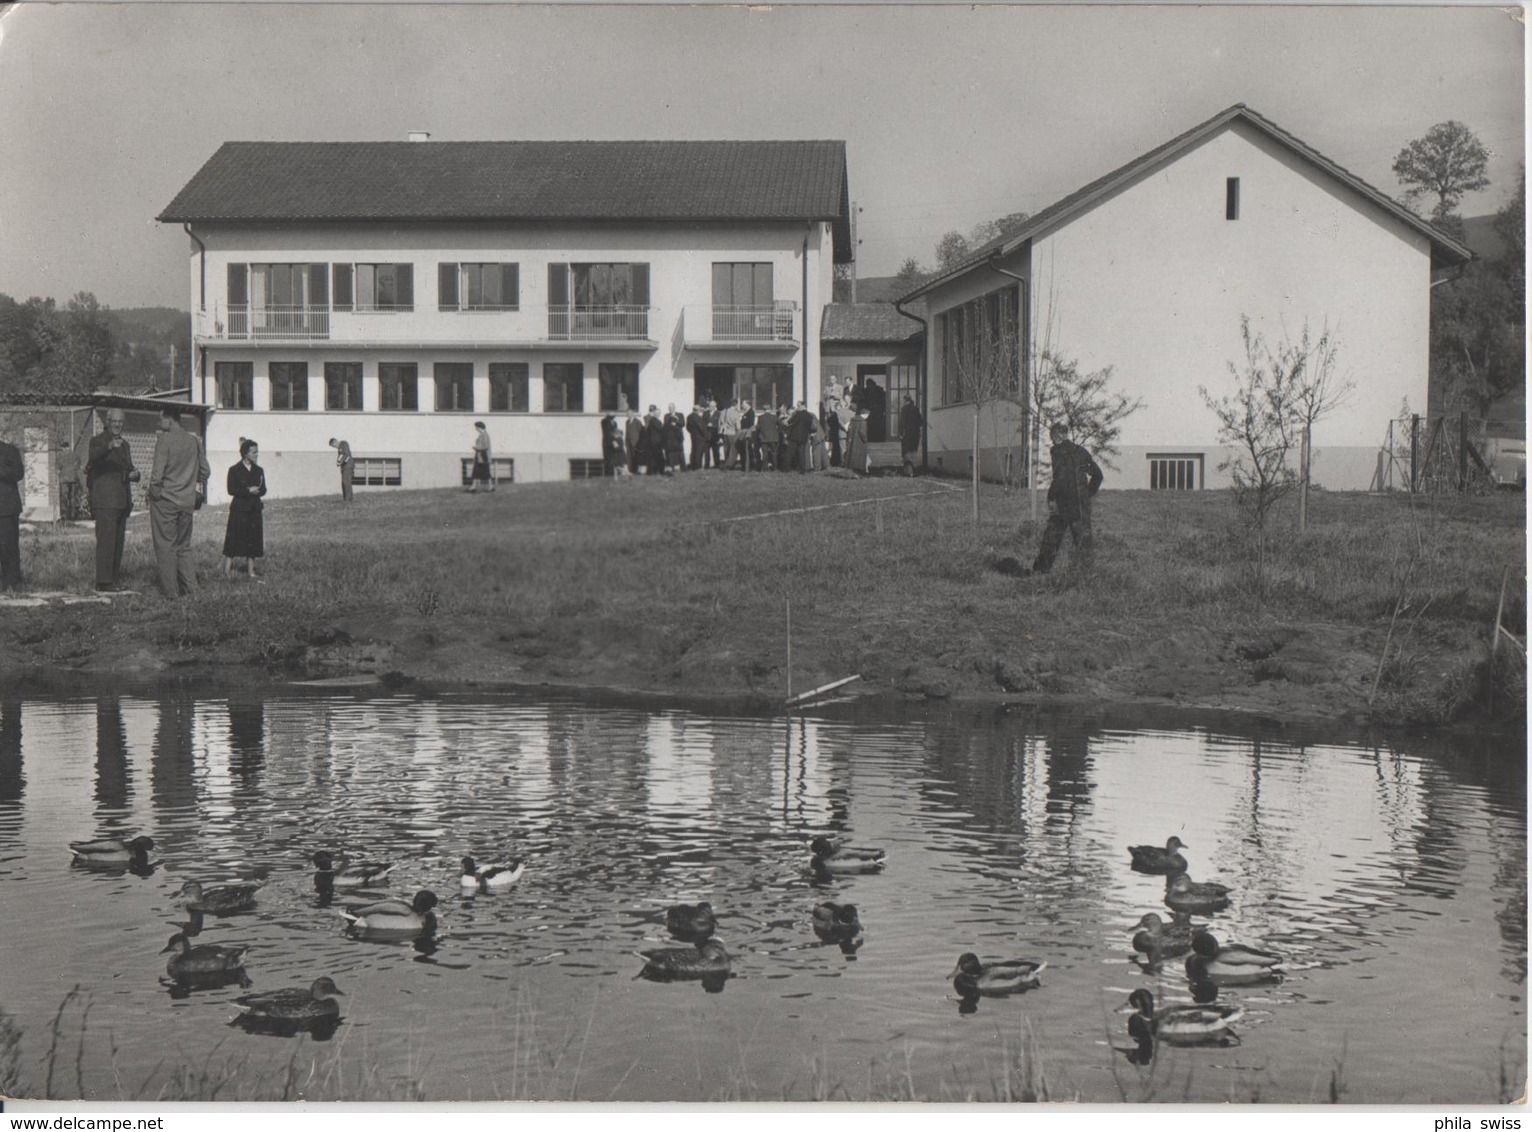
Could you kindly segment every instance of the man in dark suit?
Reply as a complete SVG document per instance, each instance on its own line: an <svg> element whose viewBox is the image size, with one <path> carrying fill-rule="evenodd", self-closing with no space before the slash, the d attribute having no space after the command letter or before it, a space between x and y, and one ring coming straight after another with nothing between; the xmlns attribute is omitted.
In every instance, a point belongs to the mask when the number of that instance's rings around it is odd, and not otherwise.
<svg viewBox="0 0 1532 1132"><path fill-rule="evenodd" d="M811 464L810 442L813 426L813 421L805 403L800 402L789 419L787 427L787 436L790 454L801 474L810 470Z"/></svg>
<svg viewBox="0 0 1532 1132"><path fill-rule="evenodd" d="M641 452L644 427L636 409L630 409L624 427L624 435L630 474L637 475L641 464Z"/></svg>
<svg viewBox="0 0 1532 1132"><path fill-rule="evenodd" d="M665 455L665 432L663 422L656 406L650 405L643 422L642 433L642 444L644 452L644 465L651 476L663 475L666 466Z"/></svg>
<svg viewBox="0 0 1532 1132"><path fill-rule="evenodd" d="M688 466L689 470L700 470L703 466L703 462L707 441L707 430L701 408L694 405L686 418L686 430L691 440L691 452Z"/></svg>
<svg viewBox="0 0 1532 1132"><path fill-rule="evenodd" d="M107 413L105 430L90 439L85 472L92 516L95 523L95 590L110 593L119 588L121 563L125 541L126 521L132 509L131 484L140 480L140 473L134 466L130 446L122 435L126 417L121 409L112 409Z"/></svg>
<svg viewBox="0 0 1532 1132"><path fill-rule="evenodd" d="M781 438L780 421L772 406L766 405L758 416L756 425L759 448L759 462L763 470L777 470L778 462L778 450Z"/></svg>
<svg viewBox="0 0 1532 1132"><path fill-rule="evenodd" d="M24 476L24 465L21 451L15 446L0 439L0 591L20 589L23 584L20 559L19 524L21 501L19 486Z"/></svg>

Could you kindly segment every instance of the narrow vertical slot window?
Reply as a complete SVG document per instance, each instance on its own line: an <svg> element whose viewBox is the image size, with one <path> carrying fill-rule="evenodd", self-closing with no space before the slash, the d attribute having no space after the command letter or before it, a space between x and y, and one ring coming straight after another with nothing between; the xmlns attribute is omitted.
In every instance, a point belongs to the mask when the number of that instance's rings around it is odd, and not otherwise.
<svg viewBox="0 0 1532 1132"><path fill-rule="evenodd" d="M1226 181L1226 220L1238 220L1240 204L1240 179L1236 177L1228 177Z"/></svg>

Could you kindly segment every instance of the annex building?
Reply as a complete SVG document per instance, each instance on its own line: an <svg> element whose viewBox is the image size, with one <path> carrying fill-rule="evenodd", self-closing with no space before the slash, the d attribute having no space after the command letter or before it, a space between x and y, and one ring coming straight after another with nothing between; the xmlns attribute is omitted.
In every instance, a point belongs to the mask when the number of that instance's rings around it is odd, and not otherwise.
<svg viewBox="0 0 1532 1132"><path fill-rule="evenodd" d="M1472 257L1469 249L1256 112L1239 103L1032 215L1024 224L899 300L928 320L924 364L931 462L953 470L969 469L975 403L965 396L962 372L992 362L998 341L1016 401L987 404L980 427L982 471L997 477L1022 462L1030 423L1022 417L1033 369L1045 349L1078 362L1082 374L1112 367L1112 388L1144 402L1123 424L1115 472L1109 469L1107 487L1195 490L1229 484L1215 418L1198 392L1203 385L1216 396L1233 389L1229 365L1244 362L1241 317L1271 344L1329 330L1339 346L1338 367L1355 385L1348 400L1315 427L1313 482L1328 489L1368 489L1392 419L1406 402L1420 413L1427 404L1430 287Z"/></svg>
<svg viewBox="0 0 1532 1132"><path fill-rule="evenodd" d="M258 440L273 496L316 494L335 490L333 436L351 443L359 489L436 488L463 483L476 420L487 422L500 479L541 481L600 474L600 416L672 403L684 411L708 393L720 402L819 403L819 326L832 294L834 266L852 261L845 145L840 141L432 142L228 142L218 150L157 218L183 226L189 241L189 275L195 358L193 400L213 407L207 425L208 458L216 469L235 462L241 436Z"/></svg>

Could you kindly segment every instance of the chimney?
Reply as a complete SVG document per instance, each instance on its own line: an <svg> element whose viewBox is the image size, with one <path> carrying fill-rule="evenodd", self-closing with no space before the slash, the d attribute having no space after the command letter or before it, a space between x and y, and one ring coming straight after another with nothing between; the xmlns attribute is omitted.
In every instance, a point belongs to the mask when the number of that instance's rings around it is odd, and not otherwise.
<svg viewBox="0 0 1532 1132"><path fill-rule="evenodd" d="M429 141L431 134L427 131L410 131L408 134L408 141L413 142L424 142Z"/></svg>

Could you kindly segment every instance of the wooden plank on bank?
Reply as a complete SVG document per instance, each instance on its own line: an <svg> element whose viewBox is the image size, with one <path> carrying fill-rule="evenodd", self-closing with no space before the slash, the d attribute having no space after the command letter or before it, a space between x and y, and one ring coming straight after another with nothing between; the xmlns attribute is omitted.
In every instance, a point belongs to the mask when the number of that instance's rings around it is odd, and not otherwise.
<svg viewBox="0 0 1532 1132"><path fill-rule="evenodd" d="M804 703L820 697L834 690L844 686L860 678L859 673L821 686L788 698L786 705L790 707Z"/></svg>

